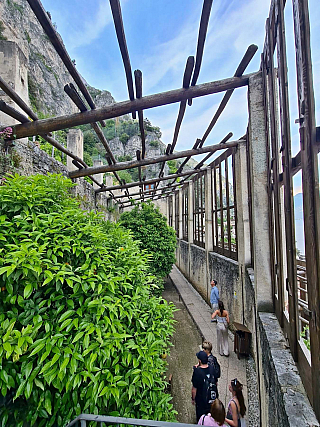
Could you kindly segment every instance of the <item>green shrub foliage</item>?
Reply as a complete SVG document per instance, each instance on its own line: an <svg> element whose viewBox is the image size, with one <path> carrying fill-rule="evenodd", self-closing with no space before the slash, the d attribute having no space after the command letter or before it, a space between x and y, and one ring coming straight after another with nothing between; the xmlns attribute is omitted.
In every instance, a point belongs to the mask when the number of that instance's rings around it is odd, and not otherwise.
<svg viewBox="0 0 320 427"><path fill-rule="evenodd" d="M148 271L147 255L142 252L127 230L118 225L104 222L99 215L82 211L68 191L73 184L61 176L10 177L0 189L0 387L0 417L2 425L29 426L62 426L81 413L89 413L164 420L173 420L174 414L169 395L165 393L165 362L159 356L166 350L173 331L173 305L151 295L152 278Z"/></svg>
<svg viewBox="0 0 320 427"><path fill-rule="evenodd" d="M140 243L140 247L146 250L151 256L150 265L153 274L159 278L163 278L170 273L172 266L175 261L176 237L175 232L172 227L168 226L166 218L161 214L158 208L151 202L138 204L130 211L123 213L120 218L120 223L125 227L131 230L134 236Z"/></svg>

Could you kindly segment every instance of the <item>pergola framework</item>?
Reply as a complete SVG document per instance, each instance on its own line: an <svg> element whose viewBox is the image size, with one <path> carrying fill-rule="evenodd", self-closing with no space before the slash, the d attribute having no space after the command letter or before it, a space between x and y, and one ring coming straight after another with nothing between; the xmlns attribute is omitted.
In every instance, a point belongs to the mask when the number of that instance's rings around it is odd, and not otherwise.
<svg viewBox="0 0 320 427"><path fill-rule="evenodd" d="M39 0L28 0L29 4L79 89L85 102L72 84L66 86L65 91L79 109L80 113L40 120L21 98L0 77L0 86L8 95L28 116L24 115L2 102L0 110L22 123L12 126L16 139L39 135L59 150L72 158L78 170L69 174L73 178L88 176L101 187L95 193L108 192L124 206L132 205L132 200L123 204L122 198L140 195L135 201L151 198L168 197L168 212L169 224L174 226L178 235L200 246L208 247L231 258L237 258L238 249L237 232L234 246L231 234L232 215L236 215L236 196L230 197L228 180L231 160L235 191L234 156L240 145L246 143L248 172L248 197L250 224L250 237L254 236L259 225L258 221L254 222L251 190L253 170L250 155L253 149L249 134L243 139L226 143L232 135L228 134L220 144L204 147L205 142L236 88L248 86L251 75L243 74L257 49L256 45L250 45L232 78L196 85L201 65L212 0L204 0L198 38L196 61L192 55L187 60L181 88L148 96L142 96L142 74L139 69L134 72L136 95L134 91L132 72L119 0L110 0L115 27L126 75L129 100L97 109L81 78L59 38ZM284 16L285 0L273 0L266 26L266 37L261 62L264 101L265 123L268 158L268 180L271 274L274 307L280 323L288 336L292 353L302 373L305 387L318 417L320 418L320 405L318 397L320 386L320 238L320 211L318 165L319 142L316 137L308 4L306 0L292 0L294 14L293 18L295 35L299 117L301 151L292 159L291 152L290 122ZM104 126L104 120L130 113L135 117L137 111L141 136L141 150L137 151L137 161L117 163L97 122ZM226 92L203 137L195 142L191 150L179 153L174 153L187 105L192 105L192 99L220 92ZM143 110L180 102L178 115L171 144L167 146L166 155L153 159L147 157L143 124ZM90 123L106 150L108 165L91 169L84 161L67 150L49 135L53 131ZM302 177L306 260L299 271L296 258L292 180L293 176L301 171ZM311 366L302 347L300 337L301 323L309 325L311 341ZM139 181L127 184L120 180L115 172L135 167L139 169ZM156 163L161 163L159 177L151 180L143 180L140 167ZM107 187L97 182L93 176L102 172L113 172L120 185ZM164 164L169 160L186 157L176 174L163 176ZM207 157L192 171L183 172L184 167L191 156L208 153ZM162 190L162 194L156 195L158 188L144 193L144 185L156 184L169 179L174 180ZM227 150L210 164L208 168L201 167L213 153L219 150ZM222 176L227 182L225 193L226 205L222 200ZM125 196L114 196L112 190L126 190ZM128 194L128 188L140 187L140 193ZM305 272L304 281L298 273L303 267ZM278 70L273 66L276 51ZM188 179L175 184L175 180L182 177ZM183 216L176 211L183 206ZM210 204L205 192L210 192ZM183 185L183 190L175 190Z"/></svg>
<svg viewBox="0 0 320 427"><path fill-rule="evenodd" d="M142 199L144 179L141 175L141 166L151 164L149 158L146 163L145 140L145 135L143 127L143 110L175 102L181 102L172 142L167 148L165 156L154 159L154 163L163 163L158 178L162 177L165 164L167 160L180 157L173 153L178 137L187 103L191 106L193 98L226 90L232 93L234 89L248 84L248 75L240 78L258 48L253 45L248 48L235 74L238 77L196 86L200 70L212 3L212 0L204 0L200 23L196 56L196 60L192 56L187 59L186 68L184 73L182 89L149 96L142 98L142 74L139 69L134 72L136 91L135 98L130 60L127 47L121 9L119 0L110 0L110 4L119 45L125 71L130 101L121 102L109 107L97 109L77 70L55 30L48 16L39 0L28 0L29 4L64 64L72 76L85 100L82 99L72 82L63 89L82 113L42 120L38 120L37 117L12 89L6 92L28 115L33 121L4 105L0 106L3 111L23 124L12 126L17 139L29 136L40 135L56 148L72 158L74 165L78 167L79 171L75 171L71 177L82 176L88 176L103 189L103 184L96 181L92 176L97 172L89 169L83 160L78 158L56 141L51 140L50 132L75 126L90 123L106 150L106 156L109 170L113 172L120 185L125 189L125 182L121 181L116 171L123 170L133 167L138 167L139 175L139 183ZM135 166L117 163L105 138L97 122L104 126L104 119L113 118L131 112L134 118L137 110L142 144L141 151L137 150L137 161ZM201 149L207 136L213 127L211 123L202 140L193 145L192 154L186 153L186 159L203 152L195 149ZM208 150L207 160L216 150ZM9 85L2 81L2 88ZM131 197L127 191L125 197ZM226 148L222 143L220 149ZM162 181L158 180L157 185ZM182 173L182 168L178 171ZM87 101L89 109L86 105Z"/></svg>

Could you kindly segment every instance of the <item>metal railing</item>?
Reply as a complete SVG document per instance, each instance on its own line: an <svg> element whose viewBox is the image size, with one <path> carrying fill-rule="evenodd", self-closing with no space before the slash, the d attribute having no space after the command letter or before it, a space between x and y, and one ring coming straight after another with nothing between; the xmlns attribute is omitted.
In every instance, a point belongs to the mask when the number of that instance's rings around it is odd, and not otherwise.
<svg viewBox="0 0 320 427"><path fill-rule="evenodd" d="M100 427L104 425L113 425L118 427L120 425L128 425L133 426L152 427L194 427L194 424L178 423L159 421L140 419L128 418L109 416L105 416L89 414L81 414L66 426L67 427L77 426L86 427L87 423L93 422L100 423Z"/></svg>

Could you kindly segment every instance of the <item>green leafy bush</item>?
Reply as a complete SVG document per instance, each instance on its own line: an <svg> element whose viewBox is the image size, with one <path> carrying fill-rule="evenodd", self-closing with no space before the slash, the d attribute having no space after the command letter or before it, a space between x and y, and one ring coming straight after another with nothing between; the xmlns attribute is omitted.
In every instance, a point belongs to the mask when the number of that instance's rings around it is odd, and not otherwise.
<svg viewBox="0 0 320 427"><path fill-rule="evenodd" d="M60 175L29 177L10 176L5 185L0 187L0 293L0 387L3 398L0 398L0 417L3 425L27 426L32 425L43 426L64 425L82 412L130 417L172 420L174 416L169 395L163 392L166 385L164 377L165 363L159 356L166 350L173 331L173 305L150 295L153 278L148 271L147 255L143 253L127 231L118 225L105 222L98 215L80 210L77 202L68 192L73 183Z"/></svg>
<svg viewBox="0 0 320 427"><path fill-rule="evenodd" d="M131 230L134 236L140 243L140 247L146 250L152 257L150 263L152 273L159 278L163 278L170 273L172 266L175 261L176 238L174 229L167 225L167 220L160 212L152 202L138 204L131 211L122 213L120 219L120 223L125 227Z"/></svg>

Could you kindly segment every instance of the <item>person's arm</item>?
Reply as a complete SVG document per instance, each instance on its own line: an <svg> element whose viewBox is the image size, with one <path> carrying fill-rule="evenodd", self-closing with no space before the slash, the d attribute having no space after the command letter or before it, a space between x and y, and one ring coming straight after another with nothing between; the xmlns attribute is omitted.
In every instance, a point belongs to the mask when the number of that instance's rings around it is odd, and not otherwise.
<svg viewBox="0 0 320 427"><path fill-rule="evenodd" d="M197 391L197 390L193 385L192 388L192 404L195 404L195 399Z"/></svg>
<svg viewBox="0 0 320 427"><path fill-rule="evenodd" d="M232 415L232 420L226 419L225 418L225 422L229 425L233 427L238 427L238 421L237 410L235 402L232 401L230 404L231 411Z"/></svg>
<svg viewBox="0 0 320 427"><path fill-rule="evenodd" d="M218 290L217 286L215 286L215 291L217 292L215 292L217 300L219 301L219 288Z"/></svg>
<svg viewBox="0 0 320 427"><path fill-rule="evenodd" d="M230 320L229 318L229 314L227 310L226 312L226 318L228 325Z"/></svg>
<svg viewBox="0 0 320 427"><path fill-rule="evenodd" d="M212 315L212 319L214 319L218 312L218 310L216 310Z"/></svg>

